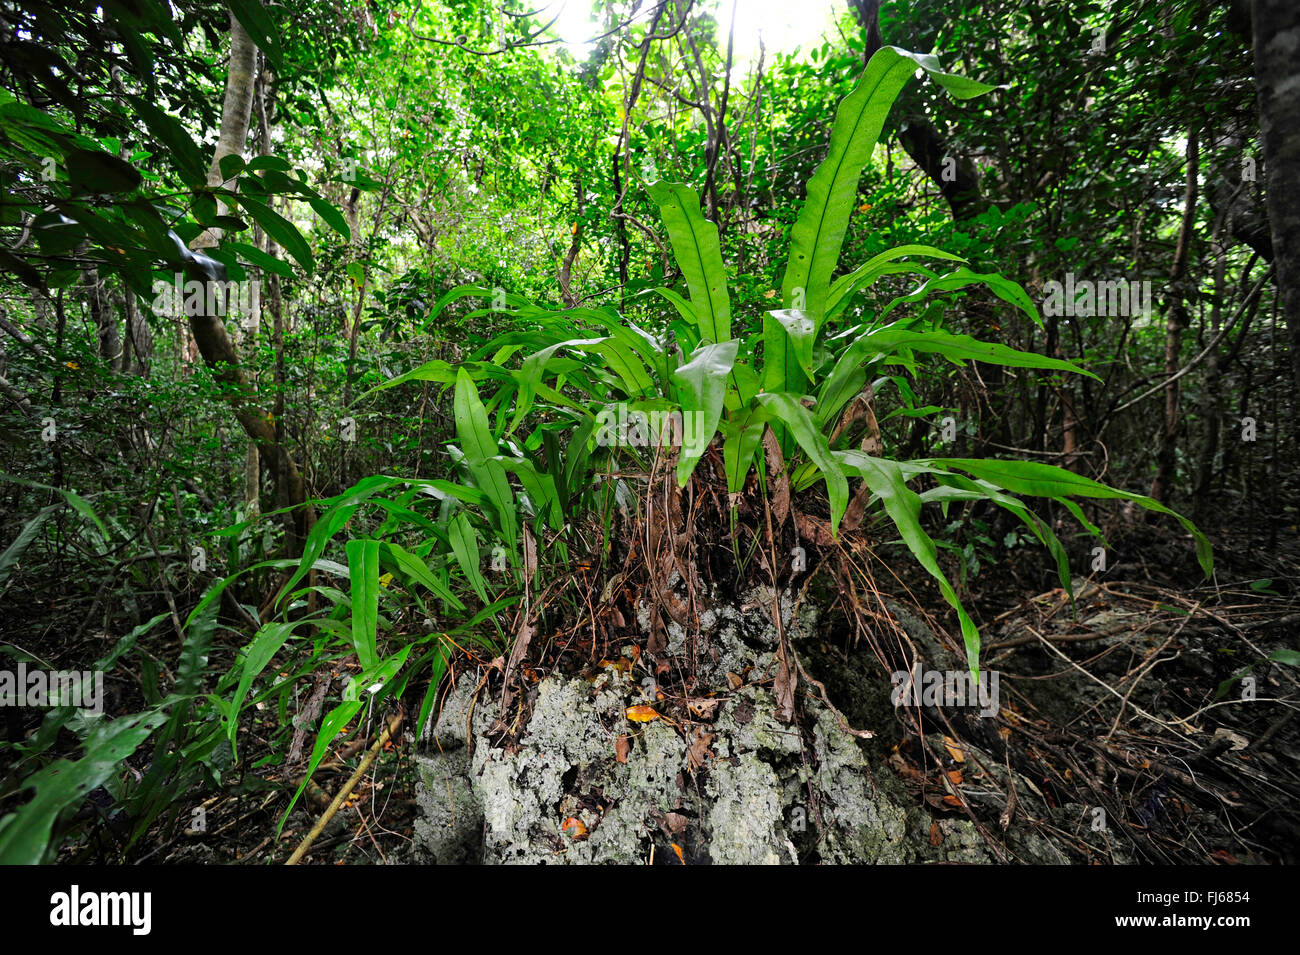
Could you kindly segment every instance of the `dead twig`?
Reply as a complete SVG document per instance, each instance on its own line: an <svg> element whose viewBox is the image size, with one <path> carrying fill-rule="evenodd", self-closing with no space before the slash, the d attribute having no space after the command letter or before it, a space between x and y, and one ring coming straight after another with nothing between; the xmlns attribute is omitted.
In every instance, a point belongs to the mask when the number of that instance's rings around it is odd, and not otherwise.
<svg viewBox="0 0 1300 955"><path fill-rule="evenodd" d="M330 805L320 817L312 829L299 845L285 865L297 865L329 822L334 816L391 737L397 731L404 719L404 715L399 713L392 718L354 773L336 795Z"/></svg>

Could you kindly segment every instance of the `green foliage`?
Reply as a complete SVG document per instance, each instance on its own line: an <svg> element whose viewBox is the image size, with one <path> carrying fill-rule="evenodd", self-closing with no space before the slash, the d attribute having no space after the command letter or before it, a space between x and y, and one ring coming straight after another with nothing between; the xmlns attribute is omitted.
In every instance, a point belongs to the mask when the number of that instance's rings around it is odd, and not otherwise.
<svg viewBox="0 0 1300 955"><path fill-rule="evenodd" d="M499 438L511 434L534 408L535 396L579 392L586 400L583 416L607 427L614 407L625 403L639 414L679 414L687 425L676 469L682 486L719 433L730 494L742 492L748 473L764 467L759 451L764 428L771 427L783 443L798 489L825 482L833 534L848 507L850 477L860 478L958 615L971 670L978 671L979 632L938 562L936 544L921 525L923 497L907 484L924 475L949 489L949 497L931 496L930 500L987 499L1017 515L1052 554L1067 592L1071 585L1063 549L1046 525L1010 495L1023 494L1065 502L1075 496L1122 498L1163 513L1174 513L1150 498L1114 490L1050 465L1012 461L897 461L830 447L845 406L887 365L897 364L916 374L916 354L935 354L957 365L968 361L1061 372L1090 374L1072 363L945 331L912 318L883 323L891 310L978 283L1038 321L1032 301L1019 285L999 275L976 273L963 266L943 276L899 259L915 256L962 261L951 253L917 244L886 251L833 282L858 183L894 99L918 65L956 96L976 96L992 87L939 71L937 60L886 47L873 57L856 89L840 104L827 157L809 183L806 202L793 228L783 291L786 308L766 313L760 334L731 338L731 307L716 225L703 218L695 192L683 184L653 183L648 189L660 208L688 297L668 288L655 289L678 312L673 324L685 361L676 358L666 338L622 321L613 310L582 308L558 313L525 303L508 310L514 330L491 342L455 372L456 424L460 450L474 486L487 499L483 513L513 555L516 542L511 489L496 455ZM849 298L883 275L904 268L921 273L926 282L888 304L876 318L829 336L828 314L840 315ZM426 365L383 386L419 379L449 382L453 369L443 363ZM493 427L473 381L496 380L497 425ZM1202 568L1211 572L1208 542L1185 518L1174 515L1196 536ZM515 371L504 360L515 353L527 355ZM592 338L581 323L592 323L608 334ZM658 429L650 426L650 440L630 443L657 445Z"/></svg>
<svg viewBox="0 0 1300 955"><path fill-rule="evenodd" d="M346 672L311 748L310 772L359 717L414 691L422 727L456 646L477 641L493 657L507 648L497 617L578 553L607 552L616 508L635 508L639 476L656 467L663 422L682 421L676 480L721 470L733 495L772 486L762 439L777 437L801 511L824 513L839 533L853 490L866 487L869 531L899 538L955 609L974 666L979 637L963 604L964 581L997 547L968 504L998 509L1018 522L1010 539L1040 542L1068 592L1067 551L1029 497L1072 513L1092 535L1082 502L1125 499L1183 522L1208 573L1209 543L1191 523L1156 502L1054 468L926 450L925 421L960 399L974 363L1027 370L989 396L1017 433L1001 445L1048 451L1057 400L1072 395L1080 416L1109 424L1106 398L1146 384L1164 356L1164 322L1140 319L1122 333L1095 315L1044 323L1015 276L1113 272L1166 276L1183 173L1179 142L1191 127L1223 125L1202 179L1221 183L1252 148L1253 86L1219 7L1191 4L1168 31L1157 8L1133 6L1106 68L1077 52L1080 23L1107 28L1113 15L1093 1L1079 11L999 3L967 10L922 0L882 27L961 51L966 71L1016 85L997 89L941 71L937 59L886 46L863 71L858 31L799 56L769 55L760 84L727 69L715 22L697 5L685 29L700 46L695 96L716 107L724 81L732 93L719 166L718 129L678 95L681 61L639 21L576 64L562 47L522 47L492 58L470 52L525 39L544 22L479 3L306 5L142 0L126 5L13 8L0 101L1 269L14 279L5 312L32 340L5 337L2 443L14 474L0 558L0 595L18 607L92 608L93 628L175 646L161 610L190 611L170 692L157 648L127 648L117 663L132 698L116 743L75 713L51 713L36 736L5 752L0 841L24 859L46 858L99 824L69 817L83 799L60 776L104 787L128 829L108 850L128 859L151 825L174 830L192 793L219 782L256 735L272 765L285 759L292 688L325 669ZM321 508L303 551L285 553L284 513L255 514L243 482L244 448L219 379L184 358L183 318L153 307L156 279L260 278L284 300L255 337L228 323L249 373ZM269 141L254 131L248 157L224 156L219 187L206 185L232 11L275 69L265 95ZM878 141L923 121L941 130L953 156L983 155L981 208L954 222L893 144L884 163ZM97 273L115 313L130 295L159 343L152 370L114 368L85 313L87 269ZM1108 481L1145 486L1146 422L1107 431ZM863 453L845 414L862 395L879 402L888 458ZM1260 322L1228 352L1247 383L1277 378ZM1191 271L1222 205L1217 194L1198 208ZM651 55L637 103L624 56L644 40ZM237 634L216 626L218 597L249 615ZM1199 372L1182 379L1187 406L1207 420ZM626 162L652 161L667 177L640 188ZM225 233L218 247L194 254L188 245L213 226ZM70 441L44 442L39 423L48 413ZM102 773L104 756L131 748L131 766ZM1252 267L1239 245L1227 252L1226 274ZM571 287L560 289L555 268L573 249ZM337 437L344 414L360 424L355 444ZM989 437L986 419L961 426L975 444ZM189 565L193 546L210 549L211 571ZM209 654L234 661L220 677L206 670ZM466 44L430 46L421 36L463 36ZM645 227L658 213L667 247ZM936 83L907 84L918 68Z"/></svg>

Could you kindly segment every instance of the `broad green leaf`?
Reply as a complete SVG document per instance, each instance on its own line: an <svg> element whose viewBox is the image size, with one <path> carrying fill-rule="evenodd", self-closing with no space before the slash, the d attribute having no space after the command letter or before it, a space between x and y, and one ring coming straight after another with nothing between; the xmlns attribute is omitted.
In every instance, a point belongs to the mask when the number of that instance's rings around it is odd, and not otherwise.
<svg viewBox="0 0 1300 955"><path fill-rule="evenodd" d="M506 474L499 462L494 460L498 452L497 443L490 430L486 413L475 386L468 374L462 368L458 370L453 408L457 434L466 462L479 489L486 494L513 562L517 533L513 496Z"/></svg>
<svg viewBox="0 0 1300 955"><path fill-rule="evenodd" d="M764 431L768 422L768 416L762 408L756 408L740 416L734 421L722 422L724 467L726 472L729 493L734 494L741 491L758 452Z"/></svg>
<svg viewBox="0 0 1300 955"><path fill-rule="evenodd" d="M165 148L187 185L197 187L205 185L207 177L207 163L199 147L176 119L166 114L146 98L135 96L127 96L137 114L143 118L150 131Z"/></svg>
<svg viewBox="0 0 1300 955"><path fill-rule="evenodd" d="M23 486L57 493L62 496L69 505L97 528L103 540L107 543L109 536L107 530L89 503L75 492L12 476L4 473L0 473L0 480L6 481Z"/></svg>
<svg viewBox="0 0 1300 955"><path fill-rule="evenodd" d="M82 803L89 793L122 771L122 764L167 718L166 713L155 710L103 721L95 728L85 742L85 755L74 761L59 759L21 781L20 788L34 790L34 796L6 818L0 832L0 865L37 865L42 863L50 844L54 824L62 812Z"/></svg>
<svg viewBox="0 0 1300 955"><path fill-rule="evenodd" d="M654 291L673 305L680 316L690 325L697 328L700 326L700 319L692 306L673 289L666 287L656 287Z"/></svg>
<svg viewBox="0 0 1300 955"><path fill-rule="evenodd" d="M861 266L835 280L829 291L825 318L832 319L849 304L853 296L867 287L878 278L891 272L918 271L928 277L934 277L934 273L913 263L896 264L895 260L907 256L923 256L960 262L964 264L966 260L956 255L931 246L919 244L909 244L892 248L873 257Z"/></svg>
<svg viewBox="0 0 1300 955"><path fill-rule="evenodd" d="M813 348L817 330L814 320L804 311L795 309L769 311L769 315L778 322L787 335L789 342L789 353L807 379L811 380L813 376L812 366Z"/></svg>
<svg viewBox="0 0 1300 955"><path fill-rule="evenodd" d="M1059 581L1066 594L1073 600L1073 589L1067 553L1049 524L1041 519L1016 498L1002 492L987 482L973 480L961 475L929 469L943 484L920 494L922 502L961 500L990 500L1019 518L1048 550L1055 562Z"/></svg>
<svg viewBox="0 0 1300 955"><path fill-rule="evenodd" d="M352 641L361 664L366 670L376 665L378 659L376 647L379 590L379 542L372 540L350 540L346 545L352 608Z"/></svg>
<svg viewBox="0 0 1300 955"><path fill-rule="evenodd" d="M809 381L803 371L786 327L770 311L764 314L762 323L763 359L762 387L764 391L771 393L790 393L802 396L808 390ZM786 454L790 453L792 447L782 425L777 424L774 429Z"/></svg>
<svg viewBox="0 0 1300 955"><path fill-rule="evenodd" d="M301 559L290 563L298 566L279 593L277 606L300 580L310 572L321 558L328 543L350 519L362 502L380 491L397 484L404 483L403 479L377 475L368 477L358 482L344 494L330 500L308 535L304 545Z"/></svg>
<svg viewBox="0 0 1300 955"><path fill-rule="evenodd" d="M134 189L143 181L140 173L129 163L107 152L96 150L74 149L66 153L65 161L70 183L92 193L124 193Z"/></svg>
<svg viewBox="0 0 1300 955"><path fill-rule="evenodd" d="M295 226L288 220L260 201L241 193L236 196L237 201L244 207L269 236L286 249L308 273L314 271L314 261L309 245Z"/></svg>
<svg viewBox="0 0 1300 955"><path fill-rule="evenodd" d="M342 236L347 241L351 241L351 231L342 213L328 201L322 198L308 198L308 203L313 209L328 225Z"/></svg>
<svg viewBox="0 0 1300 955"><path fill-rule="evenodd" d="M920 524L921 497L907 486L903 468L898 461L874 457L858 451L835 452L836 457L852 473L862 478L875 496L880 499L904 542L922 567L938 582L942 595L958 614L970 670L973 675L978 675L980 636L978 631L938 563L936 546Z"/></svg>
<svg viewBox="0 0 1300 955"><path fill-rule="evenodd" d="M468 515L462 511L456 515L449 526L448 534L454 555L471 587L485 604L489 602L486 585L480 569L480 555L476 533L470 522Z"/></svg>
<svg viewBox="0 0 1300 955"><path fill-rule="evenodd" d="M730 340L730 304L716 224L704 219L696 193L688 185L657 182L648 186L648 191L659 207L678 265L686 279L689 292L691 309L695 314L702 337L718 344Z"/></svg>
<svg viewBox="0 0 1300 955"><path fill-rule="evenodd" d="M284 73L283 58L278 31L270 14L260 0L229 0L229 5L232 12L260 50L265 54L277 73Z"/></svg>
<svg viewBox="0 0 1300 955"><path fill-rule="evenodd" d="M442 581L437 578L425 562L396 543L384 542L380 546L381 556L389 559L405 574L421 584L456 610L464 610L464 604Z"/></svg>
<svg viewBox="0 0 1300 955"><path fill-rule="evenodd" d="M256 266L285 278L292 279L294 274L292 266L287 262L251 245L238 242L227 241L223 243L225 248L233 251L250 264Z"/></svg>
<svg viewBox="0 0 1300 955"><path fill-rule="evenodd" d="M735 362L738 350L738 341L732 340L719 343L702 345L693 354L690 361L676 370L672 376L679 388L683 418L683 444L677 466L678 484L684 487L700 458L704 454L717 431L718 423L722 413L728 378Z"/></svg>
<svg viewBox="0 0 1300 955"><path fill-rule="evenodd" d="M45 507L29 520L18 535L0 555L0 585L2 585L9 575L11 569L39 533L44 523L53 512L59 509L63 505L57 503Z"/></svg>
<svg viewBox="0 0 1300 955"><path fill-rule="evenodd" d="M936 292L951 291L977 284L984 285L1000 298L1018 308L1037 324L1041 326L1042 320L1032 300L1020 285L996 273L976 273L964 267L947 274L933 277L911 293L894 299L881 311L879 318L882 320L899 305L916 301Z"/></svg>
<svg viewBox="0 0 1300 955"><path fill-rule="evenodd" d="M591 343L575 343L575 347L599 355L605 359L611 369L619 378L630 397L649 395L654 391L654 383L638 355L625 343L610 337Z"/></svg>
<svg viewBox="0 0 1300 955"><path fill-rule="evenodd" d="M221 157L218 161L218 166L223 182L227 183L238 176L246 167L244 158L239 153L230 153Z"/></svg>
<svg viewBox="0 0 1300 955"><path fill-rule="evenodd" d="M1199 564L1207 578L1213 574L1213 561L1211 545L1203 533L1188 519L1150 497L1113 488L1060 467L1039 462L1013 461L994 459L940 459L919 462L933 466L960 470L1012 493L1066 500L1070 497L1129 500L1149 510L1175 518L1195 539Z"/></svg>
<svg viewBox="0 0 1300 955"><path fill-rule="evenodd" d="M282 157L271 155L261 155L251 159L245 167L245 171L250 173L263 170L274 170L286 173L292 169L292 165Z"/></svg>
<svg viewBox="0 0 1300 955"><path fill-rule="evenodd" d="M997 343L981 341L964 334L956 334L940 329L927 330L902 328L897 325L891 325L868 333L855 343L868 353L892 354L906 349L917 352L937 354L959 365L968 360L1000 365L1071 372L1097 378L1094 374L1070 362L1016 349Z"/></svg>
<svg viewBox="0 0 1300 955"><path fill-rule="evenodd" d="M830 450L825 436L816 427L810 413L794 395L763 393L755 398L771 415L773 419L778 419L786 425L794 439L821 471L826 481L829 500L832 535L837 535L839 522L845 511L848 501L848 486L844 471Z"/></svg>
<svg viewBox="0 0 1300 955"><path fill-rule="evenodd" d="M293 809L331 743L365 704L362 700L344 702L333 708L324 718L314 746L312 756L309 762L307 773L281 819L277 829L278 836Z"/></svg>
<svg viewBox="0 0 1300 955"><path fill-rule="evenodd" d="M234 752L240 710L252 681L263 671L293 632L295 624L272 622L261 627L239 664L240 680L229 706L226 733Z"/></svg>
<svg viewBox="0 0 1300 955"><path fill-rule="evenodd" d="M831 277L838 262L863 167L867 163L895 99L919 65L955 97L966 98L991 90L991 86L942 72L935 56L912 53L886 45L874 54L853 91L838 106L827 156L808 183L806 200L792 230L789 259L782 285L783 301L787 308L802 308L819 324L824 321Z"/></svg>

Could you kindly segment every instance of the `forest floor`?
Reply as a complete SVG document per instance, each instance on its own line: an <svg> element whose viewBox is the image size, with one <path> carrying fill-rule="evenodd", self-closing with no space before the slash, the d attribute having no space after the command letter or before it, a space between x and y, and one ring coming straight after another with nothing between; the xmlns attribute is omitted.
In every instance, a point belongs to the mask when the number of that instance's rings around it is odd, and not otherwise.
<svg viewBox="0 0 1300 955"><path fill-rule="evenodd" d="M864 701L858 680L887 681L898 660L884 639L865 639L846 612L825 614L816 645L799 653L849 725L875 730L874 738L860 740L871 766L893 773L934 819L970 819L993 847L1015 818L1054 842L1063 861L1240 864L1297 862L1300 855L1300 721L1295 721L1297 635L1300 631L1300 534L1284 527L1266 548L1251 527L1221 528L1214 538L1218 585L1201 579L1187 541L1158 524L1134 524L1111 531L1111 553L1141 555L1077 585L1074 609L1060 587L1044 587L1041 553L985 566L964 595L983 631L985 668L1000 675L1001 709L994 720L967 709L900 707L884 714ZM257 768L274 754L275 713L253 713L241 734L242 774L228 774L221 790L194 798L207 814L203 831L160 824L135 859L151 863L277 864L286 861L376 741L386 720L374 718L365 733L326 757L278 834L283 812L305 766ZM386 742L303 860L314 865L408 862L416 814L414 752L419 734L409 718L392 740ZM601 645L553 639L531 648L520 668L525 683L552 672L581 673L595 660L621 659L621 645L639 642L631 627ZM956 654L960 644L920 608L943 606L924 577L901 560L887 562L893 579L877 588L921 616ZM75 634L58 655L75 663L78 644L92 638L84 608L54 599L46 610ZM499 698L501 661L464 658L453 668ZM1042 805L1088 807L1077 828L1067 831L1033 810ZM999 755L1012 782L1004 786L964 758L967 749ZM113 861L112 854L79 839L65 846L60 861ZM211 662L218 672L248 636L231 631L218 634ZM664 674L662 689L690 698L689 676ZM149 650L159 661L175 659L180 641L174 636ZM99 812L93 793L82 815Z"/></svg>

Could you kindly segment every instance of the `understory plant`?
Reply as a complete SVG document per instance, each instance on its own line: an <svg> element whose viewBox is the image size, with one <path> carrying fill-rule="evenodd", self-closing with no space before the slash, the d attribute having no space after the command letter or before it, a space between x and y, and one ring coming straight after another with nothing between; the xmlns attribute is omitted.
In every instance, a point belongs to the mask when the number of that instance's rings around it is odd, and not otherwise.
<svg viewBox="0 0 1300 955"><path fill-rule="evenodd" d="M884 456L875 414L875 396L896 390L902 415L925 416L912 387L922 355L1060 373L1091 374L1073 363L970 337L908 313L906 306L937 294L979 285L1039 323L1038 311L1021 285L1000 275L977 273L959 256L929 245L902 244L836 275L859 180L896 96L914 73L922 70L958 99L980 95L992 87L942 71L936 58L885 46L873 56L857 85L839 105L826 158L808 183L806 200L792 229L779 309L735 321L717 227L702 215L697 194L686 184L652 181L647 188L659 207L684 288L658 287L648 294L662 318L635 323L612 307L548 308L502 289L463 285L447 292L430 311L430 321L459 298L486 300L467 320L492 315L509 330L458 362L433 360L378 387L430 380L451 389L455 436L449 447L454 473L440 481L376 475L323 503L300 560L266 562L289 573L270 621L264 622L233 670L219 704L230 743L249 704L275 697L283 710L292 680L258 681L275 656L298 649L299 658L318 663L356 656L342 699L323 718L308 768L314 770L331 742L368 706L397 697L418 679L429 679L417 719L423 725L459 634L503 655L511 635L503 632L497 615L522 602L524 627L546 566L572 567L571 557L608 545L613 508L636 507L635 476L654 472L661 458L664 421L676 430L675 482L685 488L706 455L717 455L732 503L749 491L767 495L775 483L789 489L804 510L825 505L832 538L878 515L888 521L958 615L970 669L978 673L980 633L937 559L937 547L920 520L924 505L986 500L1015 516L1047 548L1066 592L1072 587L1066 552L1050 526L1021 499L1040 496L1060 503L1093 535L1101 535L1079 507L1079 498L1123 499L1176 518L1193 535L1203 571L1212 571L1209 542L1190 522L1149 497L1115 489L1057 466L1015 460L940 458L900 460ZM883 276L915 274L920 284L862 320L845 320L856 297ZM581 518L593 514L606 540L577 540ZM346 535L346 566L325 556L331 540ZM320 574L349 582L347 591L319 582ZM496 640L480 635L495 626Z"/></svg>
<svg viewBox="0 0 1300 955"><path fill-rule="evenodd" d="M959 256L927 245L900 245L836 276L860 177L897 95L914 72L925 72L956 98L974 97L993 87L940 70L937 58L885 46L873 56L856 86L838 107L827 156L809 181L804 205L792 228L779 308L735 329L717 226L703 217L697 194L686 184L655 182L647 186L661 213L686 293L663 286L653 291L673 308L672 320L642 327L609 308L548 309L499 290L465 286L450 291L435 307L434 314L459 297L483 296L492 306L469 317L505 311L511 328L459 365L435 360L384 384L384 389L412 380L434 380L454 389L459 450L467 480L459 496L480 493L482 524L499 538L516 566L520 507L557 532L582 490L551 453L535 453L567 432L568 447L591 451L604 444L635 459L637 444L658 445L666 421L678 429L677 482L684 487L705 453L720 446L729 494L741 494L751 473L766 484L769 455L764 452L764 433L772 430L796 493L824 483L833 536L849 511L856 527L864 510L882 509L916 560L934 579L958 616L970 668L978 672L980 633L937 561L936 545L920 523L923 504L985 499L1015 515L1050 552L1067 593L1072 585L1065 551L1050 526L1019 500L1022 495L1059 501L1092 535L1101 536L1079 507L1078 498L1119 498L1174 517L1194 536L1201 566L1208 576L1212 568L1209 543L1191 522L1148 497L1115 489L1057 466L1016 460L935 458L900 461L881 455L873 400L884 388L896 388L905 414L924 414L903 371L915 378L919 354L1068 374L1092 374L1073 363L970 337L905 314L904 306L938 293L981 285L1041 325L1037 309L1021 285L1000 275L973 272ZM860 323L841 322L855 297L879 278L902 273L920 275L921 283ZM850 513L850 479L859 479L864 502ZM625 428L610 428L618 420L644 432L628 441ZM939 274L916 259L957 265ZM932 486L921 492L909 486L924 476ZM483 402L480 386L494 389Z"/></svg>

